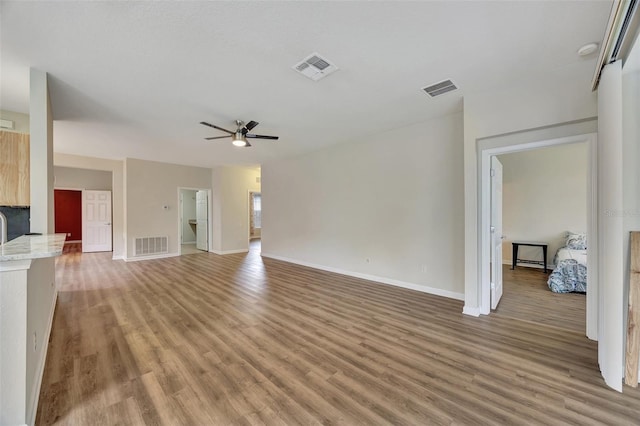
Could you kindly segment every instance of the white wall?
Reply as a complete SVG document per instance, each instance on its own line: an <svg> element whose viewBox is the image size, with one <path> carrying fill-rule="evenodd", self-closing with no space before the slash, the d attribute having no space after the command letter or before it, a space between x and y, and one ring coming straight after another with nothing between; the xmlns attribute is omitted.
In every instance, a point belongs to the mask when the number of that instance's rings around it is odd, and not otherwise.
<svg viewBox="0 0 640 426"><path fill-rule="evenodd" d="M29 115L27 114L4 110L0 110L0 119L10 120L14 122L14 129L2 129L8 131L12 131L22 133L30 133Z"/></svg>
<svg viewBox="0 0 640 426"><path fill-rule="evenodd" d="M125 196L125 231L127 248L126 257L131 259L134 254L135 237L169 236L169 254L178 254L180 245L179 226L179 187L210 189L212 180L210 169L155 162L128 158L125 162L125 183L126 187Z"/></svg>
<svg viewBox="0 0 640 426"><path fill-rule="evenodd" d="M626 239L624 243L624 261L625 286L623 292L625 297L624 306L628 306L630 259L628 235L630 231L640 231L640 166L640 122L638 118L640 114L640 38L637 38L629 58L624 66L622 79L623 123L623 213L623 235ZM623 309L625 314L624 323L627 323L627 309ZM637 381L640 382L640 374Z"/></svg>
<svg viewBox="0 0 640 426"><path fill-rule="evenodd" d="M30 183L30 232L54 233L53 150L53 121L49 94L47 73L31 68L30 75ZM27 341L36 345L36 349L27 351L26 374L26 393L27 409L26 418L32 421L35 417L36 406L42 375L52 318L52 309L56 296L54 264L52 259L34 261L28 275L27 304Z"/></svg>
<svg viewBox="0 0 640 426"><path fill-rule="evenodd" d="M53 123L47 77L47 73L31 68L30 75L30 158L30 226L31 232L45 233L54 233L53 151Z"/></svg>
<svg viewBox="0 0 640 426"><path fill-rule="evenodd" d="M54 164L58 166L77 169L105 171L111 172L112 184L111 183L112 197L112 221L113 243L113 259L122 259L125 255L125 242L126 238L125 229L124 179L124 165L122 161L80 156L60 153L54 153Z"/></svg>
<svg viewBox="0 0 640 426"><path fill-rule="evenodd" d="M181 189L182 205L182 244L192 243L196 243L196 234L194 231L194 226L189 224L189 220L196 220L196 190Z"/></svg>
<svg viewBox="0 0 640 426"><path fill-rule="evenodd" d="M112 171L93 170L56 166L54 168L54 184L55 188L72 189L101 190L112 190L113 182Z"/></svg>
<svg viewBox="0 0 640 426"><path fill-rule="evenodd" d="M458 113L344 144L335 145L303 156L266 163L262 167L262 251L263 255L342 272L461 299L463 290L463 208L462 115Z"/></svg>
<svg viewBox="0 0 640 426"><path fill-rule="evenodd" d="M503 165L503 232L505 236L503 254L504 262L510 264L512 259L511 240L542 241L549 244L547 262L551 265L556 251L565 245L566 231L585 233L587 229L586 209L587 203L588 146L586 142L507 154L497 156ZM542 258L540 248L521 246L519 250L519 258L537 260Z"/></svg>
<svg viewBox="0 0 640 426"><path fill-rule="evenodd" d="M261 192L261 185L258 181L260 176L260 169L252 167L219 167L214 169L212 174L213 190L212 211L213 219L212 228L213 236L211 244L211 251L220 254L248 251L249 245L249 191Z"/></svg>
<svg viewBox="0 0 640 426"><path fill-rule="evenodd" d="M601 296L600 305L601 326L598 333L599 341L598 349L601 370L607 384L617 390L622 391L624 348L624 338L626 334L624 295L624 266L627 260L623 258L625 242L629 238L623 234L623 132L623 108L621 60L603 67L598 92L599 127L598 134L599 139L598 150L598 209L600 213L598 219L598 252L600 256L598 270Z"/></svg>

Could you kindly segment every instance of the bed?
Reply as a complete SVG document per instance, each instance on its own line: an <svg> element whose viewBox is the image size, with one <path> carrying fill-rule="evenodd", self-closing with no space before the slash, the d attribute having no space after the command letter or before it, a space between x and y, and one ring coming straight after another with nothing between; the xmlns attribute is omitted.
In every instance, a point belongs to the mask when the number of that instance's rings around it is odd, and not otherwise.
<svg viewBox="0 0 640 426"><path fill-rule="evenodd" d="M556 254L554 260L555 268L548 280L548 286L552 292L561 293L568 293L573 292L586 293L587 283L587 257L586 236L579 234L568 233L566 246L559 249Z"/></svg>

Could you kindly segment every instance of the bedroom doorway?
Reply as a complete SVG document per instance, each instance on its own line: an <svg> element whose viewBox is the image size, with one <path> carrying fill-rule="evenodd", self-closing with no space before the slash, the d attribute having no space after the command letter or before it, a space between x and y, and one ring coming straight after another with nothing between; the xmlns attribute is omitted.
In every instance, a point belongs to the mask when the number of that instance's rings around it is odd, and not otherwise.
<svg viewBox="0 0 640 426"><path fill-rule="evenodd" d="M491 219L492 247L494 253L504 244L504 251L492 257L491 312L502 317L549 325L585 334L586 308L586 247L576 247L578 241L572 238L567 245L567 231L585 236L586 226L588 145L583 142L541 148L504 154L492 157ZM503 295L499 307L495 305L494 293L501 294L495 289L502 281Z"/></svg>
<svg viewBox="0 0 640 426"><path fill-rule="evenodd" d="M487 314L491 313L492 258L492 244L493 240L491 230L492 206L491 197L491 162L493 157L511 153L530 151L541 148L586 142L588 147L587 176L585 184L587 188L587 209L586 231L589 244L589 255L587 259L587 279L589 283L587 287L585 312L587 337L594 339L597 334L598 290L595 252L597 245L594 220L596 217L594 193L595 187L595 166L595 162L596 134L581 135L540 141L483 148L482 143L479 144L481 185L479 197L480 206L480 233L479 237L481 246L479 253L480 275L480 296L482 314ZM506 279L512 279L507 273ZM505 239L509 240L509 234Z"/></svg>

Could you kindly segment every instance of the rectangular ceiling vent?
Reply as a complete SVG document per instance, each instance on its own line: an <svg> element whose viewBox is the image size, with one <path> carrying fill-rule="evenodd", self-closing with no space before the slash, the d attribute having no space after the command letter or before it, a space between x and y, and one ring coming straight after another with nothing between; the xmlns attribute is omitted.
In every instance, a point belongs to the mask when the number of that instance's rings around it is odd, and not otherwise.
<svg viewBox="0 0 640 426"><path fill-rule="evenodd" d="M449 79L423 88L421 89L426 92L429 96L434 97L438 96L443 94L457 89L457 86Z"/></svg>
<svg viewBox="0 0 640 426"><path fill-rule="evenodd" d="M325 58L321 57L318 53L313 53L300 62L294 65L292 68L303 75L315 81L317 81L338 70L338 67Z"/></svg>

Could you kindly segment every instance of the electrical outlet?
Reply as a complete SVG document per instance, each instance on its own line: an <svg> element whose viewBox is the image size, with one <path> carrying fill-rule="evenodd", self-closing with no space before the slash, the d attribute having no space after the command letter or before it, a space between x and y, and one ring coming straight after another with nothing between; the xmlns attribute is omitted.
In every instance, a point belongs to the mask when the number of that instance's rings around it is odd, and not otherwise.
<svg viewBox="0 0 640 426"><path fill-rule="evenodd" d="M421 272L423 273L427 273L428 271L428 266L426 264L422 264L420 267Z"/></svg>
<svg viewBox="0 0 640 426"><path fill-rule="evenodd" d="M34 352L37 351L37 334L35 331L33 334L33 340Z"/></svg>

